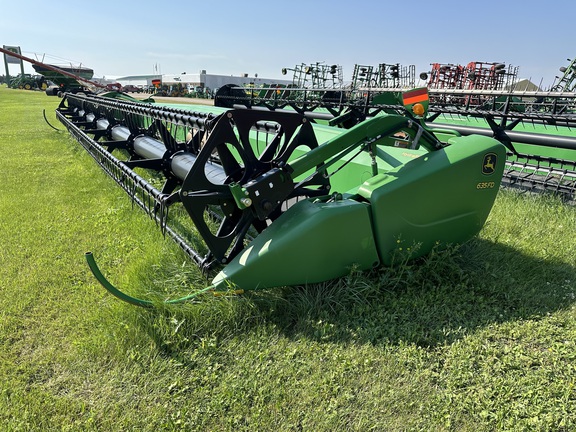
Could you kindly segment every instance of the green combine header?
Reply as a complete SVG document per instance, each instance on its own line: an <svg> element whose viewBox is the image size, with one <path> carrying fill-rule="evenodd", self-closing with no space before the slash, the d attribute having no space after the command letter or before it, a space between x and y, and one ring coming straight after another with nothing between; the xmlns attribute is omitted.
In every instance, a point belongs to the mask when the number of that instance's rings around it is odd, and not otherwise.
<svg viewBox="0 0 576 432"><path fill-rule="evenodd" d="M197 265L215 274L210 285L178 301L183 301L205 291L232 292L320 282L345 275L353 268L364 270L391 264L400 247L411 247L411 257L416 258L441 245L465 242L479 232L488 217L500 185L506 157L506 148L495 139L479 135L461 136L456 132L443 141L423 123L426 100L426 90L411 93L403 113L382 113L346 129L315 123L305 115L298 112L189 106L169 107L81 94L66 94L57 111L58 118L102 167L161 228L178 243ZM133 297L117 289L101 273L92 254L87 253L88 263L101 284L119 298L140 306L151 306L150 301ZM150 169L164 179L161 187L150 184L142 173ZM175 223L171 215L185 214L192 224Z"/></svg>

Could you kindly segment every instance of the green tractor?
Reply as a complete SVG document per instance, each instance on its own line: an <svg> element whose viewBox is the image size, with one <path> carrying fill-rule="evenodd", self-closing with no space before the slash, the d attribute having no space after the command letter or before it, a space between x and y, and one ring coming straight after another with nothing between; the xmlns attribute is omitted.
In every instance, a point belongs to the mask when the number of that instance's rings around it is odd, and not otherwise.
<svg viewBox="0 0 576 432"><path fill-rule="evenodd" d="M23 74L19 74L10 80L9 87L16 89L35 90L45 90L48 86L46 80L43 76L39 75Z"/></svg>

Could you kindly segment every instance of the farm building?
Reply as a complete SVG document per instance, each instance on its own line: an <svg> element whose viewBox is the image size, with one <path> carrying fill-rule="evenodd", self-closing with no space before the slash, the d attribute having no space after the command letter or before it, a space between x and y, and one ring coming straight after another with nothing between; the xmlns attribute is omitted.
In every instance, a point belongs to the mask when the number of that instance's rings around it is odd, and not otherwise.
<svg viewBox="0 0 576 432"><path fill-rule="evenodd" d="M238 75L228 75L208 74L205 69L195 73L189 74L185 72L178 74L146 75L138 75L121 77L116 80L123 85L134 85L148 88L153 85L153 81L160 79L161 85L169 88L176 87L184 88L190 91L213 92L217 89L227 84L260 86L274 84L290 84L292 80L287 80L257 77L259 75L250 76L246 73Z"/></svg>

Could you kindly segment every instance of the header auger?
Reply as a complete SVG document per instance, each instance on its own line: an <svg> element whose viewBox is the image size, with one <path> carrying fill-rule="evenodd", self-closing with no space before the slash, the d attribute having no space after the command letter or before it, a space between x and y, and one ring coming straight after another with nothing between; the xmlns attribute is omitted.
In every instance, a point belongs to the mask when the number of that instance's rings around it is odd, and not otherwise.
<svg viewBox="0 0 576 432"><path fill-rule="evenodd" d="M493 138L478 136L461 137L456 133L446 142L441 142L409 110L404 114L382 114L366 120L347 130L312 123L300 113L195 106L179 109L93 96L66 94L57 110L57 117L98 163L204 271L219 270L209 286L178 301L188 299L203 291L240 291L319 282L343 276L353 267L362 270L391 264L400 244L414 245L413 258L426 254L436 245L465 242L481 229L491 209L501 181L505 158L505 147ZM131 303L146 306L152 303L122 293L106 280L98 268L92 255L86 257L97 279L113 294ZM162 181L162 186L155 186L145 180L141 170L153 170Z"/></svg>

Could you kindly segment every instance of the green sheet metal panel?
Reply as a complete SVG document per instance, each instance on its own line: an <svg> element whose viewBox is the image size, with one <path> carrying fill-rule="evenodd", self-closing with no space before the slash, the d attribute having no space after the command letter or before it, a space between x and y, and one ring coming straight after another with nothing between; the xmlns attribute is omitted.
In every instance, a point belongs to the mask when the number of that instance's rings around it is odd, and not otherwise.
<svg viewBox="0 0 576 432"><path fill-rule="evenodd" d="M214 287L218 290L233 289L238 286L244 289L258 289L318 282L340 277L350 272L352 267L364 270L380 265L373 237L368 204L346 199L329 202L318 200L303 200L293 206L250 243L244 251L228 264L213 280Z"/></svg>
<svg viewBox="0 0 576 432"><path fill-rule="evenodd" d="M415 159L385 174L379 174L363 184L357 193L371 203L375 240L383 263L390 266L401 247L404 252L410 247L412 258L426 254L437 244L459 243L469 239L481 229L491 209L500 185L505 159L505 147L491 138L479 136L454 138L454 144L443 149Z"/></svg>

